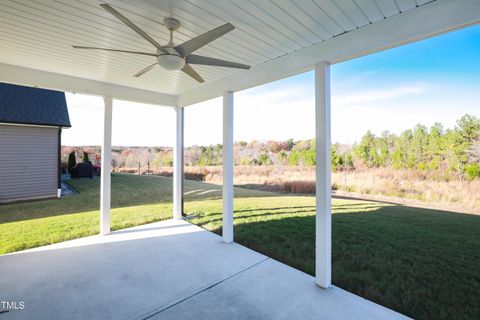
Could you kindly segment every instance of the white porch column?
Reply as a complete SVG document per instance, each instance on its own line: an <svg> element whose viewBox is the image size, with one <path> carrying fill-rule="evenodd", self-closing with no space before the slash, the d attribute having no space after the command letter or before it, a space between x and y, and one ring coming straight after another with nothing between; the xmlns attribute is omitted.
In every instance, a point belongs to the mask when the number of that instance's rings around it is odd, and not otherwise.
<svg viewBox="0 0 480 320"><path fill-rule="evenodd" d="M223 201L223 240L225 243L229 243L233 242L233 178L234 163L233 160L233 92L225 92L223 95L223 145L222 149L223 153L223 195L222 193Z"/></svg>
<svg viewBox="0 0 480 320"><path fill-rule="evenodd" d="M331 271L332 267L331 258L332 245L331 222L331 132L330 79L330 64L323 62L315 65L315 99L316 103L315 110L316 138L316 284L324 288L328 288L331 284Z"/></svg>
<svg viewBox="0 0 480 320"><path fill-rule="evenodd" d="M103 137L101 156L101 177L100 200L100 234L103 235L110 233L110 216L111 194L111 148L112 126L112 106L113 100L111 96L104 96L104 114Z"/></svg>
<svg viewBox="0 0 480 320"><path fill-rule="evenodd" d="M173 154L173 219L181 219L183 211L183 189L184 167L184 109L178 107L175 109L176 113L176 117L175 142Z"/></svg>

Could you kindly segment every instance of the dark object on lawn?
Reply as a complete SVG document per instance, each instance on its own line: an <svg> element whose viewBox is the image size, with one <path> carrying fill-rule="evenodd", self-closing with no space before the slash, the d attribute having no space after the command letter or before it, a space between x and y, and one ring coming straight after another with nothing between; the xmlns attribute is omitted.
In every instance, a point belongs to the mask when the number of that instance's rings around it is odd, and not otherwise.
<svg viewBox="0 0 480 320"><path fill-rule="evenodd" d="M96 164L98 165L93 165L93 169L95 177L96 176L100 176L101 174L101 169L100 165Z"/></svg>
<svg viewBox="0 0 480 320"><path fill-rule="evenodd" d="M93 165L89 162L85 162L83 163L78 163L71 171L71 178L93 178Z"/></svg>
<svg viewBox="0 0 480 320"><path fill-rule="evenodd" d="M73 167L69 170L70 176L73 180L73 178L78 178L78 169L77 171L76 167Z"/></svg>

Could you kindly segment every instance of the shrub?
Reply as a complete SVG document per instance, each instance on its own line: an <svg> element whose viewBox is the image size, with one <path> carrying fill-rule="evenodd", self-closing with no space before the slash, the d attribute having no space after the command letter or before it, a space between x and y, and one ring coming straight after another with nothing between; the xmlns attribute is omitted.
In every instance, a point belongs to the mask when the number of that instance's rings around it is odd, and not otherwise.
<svg viewBox="0 0 480 320"><path fill-rule="evenodd" d="M89 155L88 153L84 151L83 154L83 162L89 162Z"/></svg>
<svg viewBox="0 0 480 320"><path fill-rule="evenodd" d="M297 151L296 150L292 150L288 159L288 163L293 166L297 166L299 163L299 155Z"/></svg>
<svg viewBox="0 0 480 320"><path fill-rule="evenodd" d="M68 172L72 173L71 172L72 168L76 166L76 158L74 150L69 153L68 160L68 165L67 163L68 168Z"/></svg>
<svg viewBox="0 0 480 320"><path fill-rule="evenodd" d="M247 157L242 157L239 162L240 165L249 165L250 163L250 159Z"/></svg>
<svg viewBox="0 0 480 320"><path fill-rule="evenodd" d="M259 165L267 165L271 164L271 161L267 153L265 151L258 156L258 160L257 160Z"/></svg>
<svg viewBox="0 0 480 320"><path fill-rule="evenodd" d="M288 153L284 150L282 150L277 153L277 158L285 165L288 160Z"/></svg>
<svg viewBox="0 0 480 320"><path fill-rule="evenodd" d="M473 180L477 178L480 178L480 163L476 163L478 164L467 164L465 167L465 173L468 179Z"/></svg>
<svg viewBox="0 0 480 320"><path fill-rule="evenodd" d="M434 159L429 163L428 168L431 170L438 170L439 166L439 160L436 158Z"/></svg>
<svg viewBox="0 0 480 320"><path fill-rule="evenodd" d="M342 157L342 156L338 150L338 146L339 145L335 144L332 146L331 153L331 167L332 171L336 171L340 169L344 164L344 160Z"/></svg>

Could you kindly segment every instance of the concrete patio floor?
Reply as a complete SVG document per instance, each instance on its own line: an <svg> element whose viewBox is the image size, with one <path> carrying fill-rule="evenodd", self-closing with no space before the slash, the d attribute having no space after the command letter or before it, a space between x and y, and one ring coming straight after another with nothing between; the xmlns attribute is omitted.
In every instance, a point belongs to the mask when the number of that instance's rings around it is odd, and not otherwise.
<svg viewBox="0 0 480 320"><path fill-rule="evenodd" d="M238 244L223 244L220 237L182 220L169 220L114 232L106 237L93 236L16 253L0 256L0 301L24 301L24 309L0 313L0 319L214 319L407 319L404 316L336 287L321 289L315 285L313 277Z"/></svg>

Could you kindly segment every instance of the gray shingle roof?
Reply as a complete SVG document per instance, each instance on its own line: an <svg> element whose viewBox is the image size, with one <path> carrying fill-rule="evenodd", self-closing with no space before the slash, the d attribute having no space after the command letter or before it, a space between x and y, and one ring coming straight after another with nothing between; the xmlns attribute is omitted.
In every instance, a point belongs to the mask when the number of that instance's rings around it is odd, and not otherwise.
<svg viewBox="0 0 480 320"><path fill-rule="evenodd" d="M13 123L37 125L43 125L65 127L71 127L65 96L63 92L15 85L3 83L0 83L0 123Z"/></svg>

